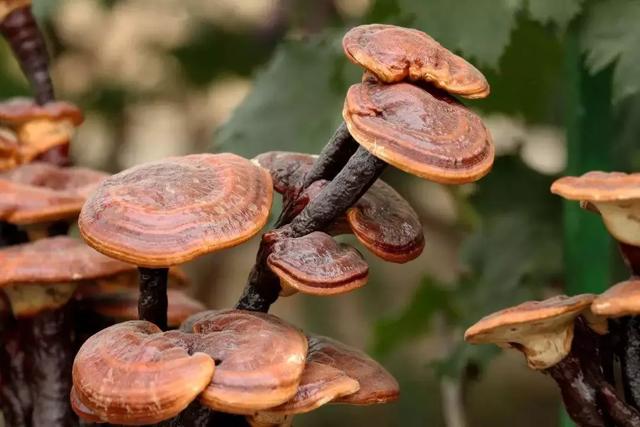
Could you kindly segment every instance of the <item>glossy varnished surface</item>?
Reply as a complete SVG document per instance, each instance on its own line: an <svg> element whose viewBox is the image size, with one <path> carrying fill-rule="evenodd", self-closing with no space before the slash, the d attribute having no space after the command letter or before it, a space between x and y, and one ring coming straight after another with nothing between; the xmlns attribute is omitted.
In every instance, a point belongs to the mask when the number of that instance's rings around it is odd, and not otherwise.
<svg viewBox="0 0 640 427"><path fill-rule="evenodd" d="M357 381L360 386L357 392L344 395L333 400L334 402L358 405L365 405L386 403L396 400L399 396L399 386L395 378L378 363L363 352L334 340L323 336L308 336L309 352L308 361L325 365L342 371L349 377Z"/></svg>
<svg viewBox="0 0 640 427"><path fill-rule="evenodd" d="M0 249L0 287L23 283L51 283L87 280L100 278L131 271L133 266L107 257L97 252L79 240L65 236L59 236L4 248Z"/></svg>
<svg viewBox="0 0 640 427"><path fill-rule="evenodd" d="M450 52L422 31L389 25L372 24L355 27L348 32L343 39L343 47L346 54L351 61L376 74L379 79L388 83L398 82L403 80L424 81L449 92L470 98L484 98L490 93L489 85L482 73L464 59Z"/></svg>
<svg viewBox="0 0 640 427"><path fill-rule="evenodd" d="M365 285L368 278L368 265L357 250L345 244L340 244L327 234L322 232L314 232L305 236L297 238L286 238L275 243L272 252L268 258L268 264L271 269L280 279L285 294L297 291L314 295L334 295L348 292Z"/></svg>
<svg viewBox="0 0 640 427"><path fill-rule="evenodd" d="M194 334L202 336L196 341L194 350L204 352L216 360L216 372L211 383L203 392L200 397L201 402L210 408L230 413L249 414L284 403L295 394L303 372L307 350L307 339L301 331L272 315L236 310L226 310L203 315L193 325Z"/></svg>
<svg viewBox="0 0 640 427"><path fill-rule="evenodd" d="M315 160L315 156L309 154L303 153L279 151L271 151L259 155L253 160L258 164L270 172L273 182L274 189L279 193L283 194L295 190L300 187L304 179L305 175L311 168Z"/></svg>
<svg viewBox="0 0 640 427"><path fill-rule="evenodd" d="M351 208L347 212L347 218L353 232L363 245L378 256L387 261L401 263L410 261L419 256L424 248L425 243L422 225L417 214L405 199L390 186L379 179L360 200Z"/></svg>
<svg viewBox="0 0 640 427"><path fill-rule="evenodd" d="M597 297L596 297L591 306L591 311L598 315L609 317L636 316L640 313L640 280L628 280L616 284Z"/></svg>
<svg viewBox="0 0 640 427"><path fill-rule="evenodd" d="M351 134L359 143L375 156L400 169L412 174L441 183L465 183L478 180L489 172L493 163L494 151L490 135L479 117L451 97L437 91L427 91L407 83L388 85L371 80L350 87L344 106L343 116Z"/></svg>
<svg viewBox="0 0 640 427"><path fill-rule="evenodd" d="M82 210L79 221L80 231L90 245L107 255L145 267L159 267L180 264L200 255L242 243L258 232L267 221L272 199L271 177L267 171L238 156L231 154L200 154L167 159L134 167L108 178L87 201Z"/></svg>
<svg viewBox="0 0 640 427"><path fill-rule="evenodd" d="M33 224L74 218L78 215L86 198L108 175L104 173L83 168L62 168L48 164L38 162L18 167L0 174L0 219L17 224Z"/></svg>
<svg viewBox="0 0 640 427"><path fill-rule="evenodd" d="M634 173L630 174L619 172L610 172L592 171L578 177L567 176L559 179L554 182L551 188L552 193L557 194L567 199L572 200L599 202L612 202L636 199L640 199L640 173Z"/></svg>
<svg viewBox="0 0 640 427"><path fill-rule="evenodd" d="M88 339L76 356L73 367L73 382L76 401L74 407L78 415L89 414L88 420L98 419L114 424L152 424L175 416L189 405L211 380L215 368L214 361L207 355L191 351L193 335L175 331L162 333L154 324L142 321L131 321L109 327Z"/></svg>

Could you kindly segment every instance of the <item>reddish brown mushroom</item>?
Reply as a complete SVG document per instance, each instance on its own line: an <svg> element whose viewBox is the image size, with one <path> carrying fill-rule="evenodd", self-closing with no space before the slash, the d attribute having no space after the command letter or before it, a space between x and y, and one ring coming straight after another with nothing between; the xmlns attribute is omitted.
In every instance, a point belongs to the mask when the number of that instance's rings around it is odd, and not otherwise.
<svg viewBox="0 0 640 427"><path fill-rule="evenodd" d="M194 351L201 351L211 356L216 362L216 372L213 379L200 396L200 401L206 406L223 412L246 415L281 404L289 400L295 394L303 372L307 350L307 340L301 331L272 315L236 310L225 310L202 315L193 325L193 330L196 336Z"/></svg>
<svg viewBox="0 0 640 427"><path fill-rule="evenodd" d="M96 419L113 424L136 425L156 423L171 418L185 409L210 382L215 368L213 359L205 354L192 351L194 335L175 331L162 333L155 325L144 321L130 321L109 327L87 340L79 351L73 364L74 408L78 415L92 422Z"/></svg>
<svg viewBox="0 0 640 427"><path fill-rule="evenodd" d="M345 244L338 244L331 236L321 232L315 232L299 238L286 238L278 240L274 245L271 253L268 258L269 268L281 279L282 295L290 295L298 291L304 293L314 295L332 295L345 293L356 289L365 285L368 278L368 265L357 250Z"/></svg>
<svg viewBox="0 0 640 427"><path fill-rule="evenodd" d="M483 98L489 95L490 90L488 82L479 70L462 58L452 53L422 31L390 25L373 24L354 27L343 37L343 47L346 55L353 62L372 72L381 80L387 83L394 83L406 80L425 82L451 93L470 98Z"/></svg>
<svg viewBox="0 0 640 427"><path fill-rule="evenodd" d="M231 154L201 154L170 158L134 167L106 179L86 202L80 215L79 224L81 234L92 247L104 254L140 266L140 316L159 325L162 329L166 329L166 287L168 267L186 262L202 255L240 244L255 235L266 223L272 202L272 182L267 171L238 156Z"/></svg>
<svg viewBox="0 0 640 427"><path fill-rule="evenodd" d="M414 175L437 182L455 184L475 181L487 174L493 165L494 150L489 133L478 116L447 95L433 90L428 91L406 83L386 85L373 80L368 80L350 87L344 106L343 115L351 135L373 155L398 168Z"/></svg>

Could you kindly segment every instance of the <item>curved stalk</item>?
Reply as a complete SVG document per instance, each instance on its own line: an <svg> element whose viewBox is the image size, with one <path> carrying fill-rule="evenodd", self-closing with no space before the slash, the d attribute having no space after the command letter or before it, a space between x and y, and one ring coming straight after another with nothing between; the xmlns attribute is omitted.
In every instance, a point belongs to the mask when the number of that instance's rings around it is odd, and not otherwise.
<svg viewBox="0 0 640 427"><path fill-rule="evenodd" d="M622 379L626 399L635 409L640 409L640 317L635 316L621 320L621 350L620 355Z"/></svg>
<svg viewBox="0 0 640 427"><path fill-rule="evenodd" d="M167 330L167 317L168 301L167 292L168 268L149 268L139 267L140 289L140 293L138 303L138 311L140 320L146 320L155 324L162 330Z"/></svg>
<svg viewBox="0 0 640 427"><path fill-rule="evenodd" d="M24 342L25 330L19 322L13 321L0 336L3 346L0 350L0 406L8 426L26 427L31 425L32 402L31 391L27 377L28 365Z"/></svg>

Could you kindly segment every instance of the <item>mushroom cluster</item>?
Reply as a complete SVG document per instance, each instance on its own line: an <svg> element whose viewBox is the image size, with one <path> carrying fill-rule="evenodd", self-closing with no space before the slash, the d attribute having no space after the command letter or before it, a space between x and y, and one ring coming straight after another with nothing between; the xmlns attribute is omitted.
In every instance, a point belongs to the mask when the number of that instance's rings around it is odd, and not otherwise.
<svg viewBox="0 0 640 427"><path fill-rule="evenodd" d="M612 286L600 295L587 294L570 297L557 296L544 301L531 301L490 314L469 328L465 334L465 340L476 344L491 343L521 351L525 356L530 368L548 373L559 386L568 414L579 426L640 426L640 376L637 363L640 344L640 238L640 174L590 172L578 177L564 177L554 182L550 191L569 200L579 201L584 209L600 214L606 228L619 245L620 251L630 271L631 277L627 280Z"/></svg>

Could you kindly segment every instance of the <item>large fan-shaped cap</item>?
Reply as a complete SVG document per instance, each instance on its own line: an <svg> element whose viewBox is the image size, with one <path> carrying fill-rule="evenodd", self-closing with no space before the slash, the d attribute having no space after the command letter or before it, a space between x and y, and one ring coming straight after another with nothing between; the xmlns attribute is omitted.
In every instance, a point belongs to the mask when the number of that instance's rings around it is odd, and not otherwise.
<svg viewBox="0 0 640 427"><path fill-rule="evenodd" d="M543 301L529 301L516 306L501 310L485 317L469 328L465 333L465 340L475 344L493 343L498 345L517 348L524 353L530 367L534 369L545 369L554 365L564 358L570 351L573 337L573 326L575 318L587 310L595 298L593 294L584 294L571 297L563 296L552 297Z"/></svg>
<svg viewBox="0 0 640 427"><path fill-rule="evenodd" d="M451 93L470 98L484 98L490 93L489 83L479 70L462 58L450 52L422 31L390 25L373 24L359 26L352 29L343 37L343 49L350 60L375 74L382 81L392 83L406 80L426 82Z"/></svg>
<svg viewBox="0 0 640 427"><path fill-rule="evenodd" d="M428 91L407 83L388 85L371 80L350 87L344 104L343 116L351 134L360 144L375 156L404 171L435 182L459 184L476 181L488 173L493 163L494 150L489 133L478 116L449 96L435 91Z"/></svg>
<svg viewBox="0 0 640 427"><path fill-rule="evenodd" d="M552 192L570 200L577 200L585 203L594 210L600 213L609 232L619 241L631 245L640 246L640 174L630 174L615 172L610 173L595 171L584 174L579 177L564 177L555 181L551 188Z"/></svg>
<svg viewBox="0 0 640 427"><path fill-rule="evenodd" d="M229 310L210 313L202 317L192 325L196 336L201 336L197 341L195 350L206 353L216 360L216 373L212 381L200 396L200 401L210 408L226 412L246 415L284 403L295 394L303 372L307 348L307 339L301 331L272 315L236 310Z"/></svg>
<svg viewBox="0 0 640 427"><path fill-rule="evenodd" d="M74 218L78 215L86 198L108 175L104 173L84 168L62 168L48 164L36 162L31 164L21 166L12 170L0 173L0 219L17 224L34 224Z"/></svg>
<svg viewBox="0 0 640 427"><path fill-rule="evenodd" d="M203 254L240 244L256 234L267 222L272 199L271 179L267 171L238 156L231 154L200 154L171 158L135 167L108 178L87 201L82 210L79 220L80 231L89 244L106 255L146 267L160 267L181 264Z"/></svg>
<svg viewBox="0 0 640 427"><path fill-rule="evenodd" d="M281 151L271 151L256 156L252 161L270 172L272 179L274 188L278 193L283 194L296 189L302 182L306 173L310 170L314 162L316 156L304 153L289 152Z"/></svg>
<svg viewBox="0 0 640 427"><path fill-rule="evenodd" d="M175 416L187 407L210 382L215 368L214 362L208 355L191 351L194 336L177 331L163 332L148 321L131 321L112 326L89 338L79 350L73 365L74 407L78 415L92 421L98 419L102 422L129 425L153 424Z"/></svg>
<svg viewBox="0 0 640 427"><path fill-rule="evenodd" d="M340 244L327 234L322 232L314 232L302 237L296 238L285 238L278 241L273 245L273 250L267 261L270 268L281 280L284 295L289 295L297 291L313 295L332 295L345 293L356 289L365 285L368 278L368 265L357 250L345 244Z"/></svg>
<svg viewBox="0 0 640 427"><path fill-rule="evenodd" d="M34 100L26 98L14 98L0 103L0 123L4 123L10 126L18 126L30 121L44 119L55 121L65 120L69 120L73 125L78 126L83 122L84 118L81 110L72 104L67 102L61 101L51 102L44 105L37 104Z"/></svg>

